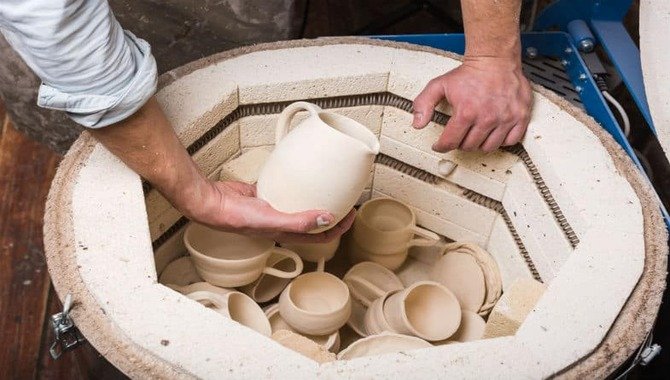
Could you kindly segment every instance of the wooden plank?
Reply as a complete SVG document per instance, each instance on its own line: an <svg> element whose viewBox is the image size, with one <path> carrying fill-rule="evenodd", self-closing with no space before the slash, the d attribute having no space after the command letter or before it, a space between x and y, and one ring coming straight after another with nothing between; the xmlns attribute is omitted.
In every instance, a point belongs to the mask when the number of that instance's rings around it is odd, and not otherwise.
<svg viewBox="0 0 670 380"><path fill-rule="evenodd" d="M0 141L0 343L0 379L26 379L35 377L41 337L42 325L44 320L49 283L44 257L42 239L42 222L45 201L49 186L60 157L44 147L20 134L10 125L6 125Z"/></svg>

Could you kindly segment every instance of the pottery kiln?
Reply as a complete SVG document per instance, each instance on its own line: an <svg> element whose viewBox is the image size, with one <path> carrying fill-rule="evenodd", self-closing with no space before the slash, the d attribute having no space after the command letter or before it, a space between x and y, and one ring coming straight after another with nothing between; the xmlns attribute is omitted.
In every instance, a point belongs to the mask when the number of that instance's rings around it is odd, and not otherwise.
<svg viewBox="0 0 670 380"><path fill-rule="evenodd" d="M177 377L312 378L318 375L329 378L410 376L416 377L546 377L557 374L605 377L634 352L652 326L665 282L667 235L651 191L618 146L594 121L553 94L536 87L533 118L522 145L491 154L452 152L442 156L429 149L443 128L434 122L422 131L409 128L411 101L429 79L459 65L458 58L445 52L401 44L342 38L260 45L218 54L167 73L162 78L158 98L184 144L205 173L216 178L223 163L251 147L272 145L277 115L288 103L304 99L361 121L380 137L381 152L363 197L389 195L412 205L420 225L454 240L478 242L496 258L506 287L516 277L537 278L549 287L515 336L329 363L321 365L219 315L157 283L157 276L170 261L185 253L181 237L186 220L142 180L85 133L76 143L61 164L49 197L45 231L49 269L60 298L71 292L76 303L71 315L93 346L123 371L135 377ZM450 110L440 106L436 121L443 124Z"/></svg>

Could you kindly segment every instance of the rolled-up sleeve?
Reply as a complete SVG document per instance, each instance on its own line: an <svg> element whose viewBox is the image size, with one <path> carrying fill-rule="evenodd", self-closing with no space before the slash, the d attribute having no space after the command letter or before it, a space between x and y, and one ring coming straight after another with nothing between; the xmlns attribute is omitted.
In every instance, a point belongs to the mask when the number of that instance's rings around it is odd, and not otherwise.
<svg viewBox="0 0 670 380"><path fill-rule="evenodd" d="M106 0L1 0L0 5L0 27L5 38L42 80L37 100L38 106L64 111L77 123L90 128L100 128L123 120L138 110L155 93L157 82L157 68L148 43L122 28L115 18Z"/></svg>

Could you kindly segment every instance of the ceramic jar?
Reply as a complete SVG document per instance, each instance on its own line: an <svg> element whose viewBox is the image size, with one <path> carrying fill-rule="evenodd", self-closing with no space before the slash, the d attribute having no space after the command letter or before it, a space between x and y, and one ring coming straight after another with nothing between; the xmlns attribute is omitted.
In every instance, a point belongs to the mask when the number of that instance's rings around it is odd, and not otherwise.
<svg viewBox="0 0 670 380"><path fill-rule="evenodd" d="M333 226L348 214L355 204L370 178L373 163L380 147L377 137L366 127L350 118L322 110L316 105L305 102L297 102L288 106L280 115L276 132L276 146L262 169L257 182L257 196L279 211L290 213L316 209L329 211L336 219L328 226L311 231L320 232ZM307 110L310 116L288 133L291 120L298 112Z"/></svg>

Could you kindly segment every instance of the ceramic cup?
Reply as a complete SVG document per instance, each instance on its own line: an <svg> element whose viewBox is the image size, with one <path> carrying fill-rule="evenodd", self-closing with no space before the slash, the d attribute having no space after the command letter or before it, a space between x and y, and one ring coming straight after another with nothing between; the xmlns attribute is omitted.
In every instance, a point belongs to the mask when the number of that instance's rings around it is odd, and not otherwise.
<svg viewBox="0 0 670 380"><path fill-rule="evenodd" d="M294 329L300 333L312 335L327 335L336 331L345 324L351 313L351 301L348 287L342 280L326 272L310 272L302 275L294 279L283 291L279 300L279 308L281 317Z"/></svg>
<svg viewBox="0 0 670 380"><path fill-rule="evenodd" d="M413 246L430 246L435 244L440 240L438 235L416 225L416 216L410 207L401 201L389 198L375 198L364 203L357 212L352 231L353 238L360 247L374 254L393 254Z"/></svg>
<svg viewBox="0 0 670 380"><path fill-rule="evenodd" d="M446 339L456 332L461 322L461 310L458 300L453 293L439 283L428 281L416 283L405 289L386 296L383 307L386 320L393 331L398 333L417 336L428 341L437 341Z"/></svg>
<svg viewBox="0 0 670 380"><path fill-rule="evenodd" d="M271 336L271 327L267 317L259 305L254 302L250 297L240 292L216 287L210 284L203 282L181 287L177 286L169 286L172 288L184 294L189 298L194 300L241 324L250 328L266 336Z"/></svg>
<svg viewBox="0 0 670 380"><path fill-rule="evenodd" d="M239 287L252 283L260 277L263 273L280 278L293 278L299 275L303 269L303 262L297 254L284 248L276 247L273 241L266 239L215 230L199 224L191 223L187 228L184 234L184 243L191 256L194 265L198 273L203 279L212 284L223 287ZM267 261L273 253L287 257L294 261L295 269L291 271L283 271L267 265Z"/></svg>
<svg viewBox="0 0 670 380"><path fill-rule="evenodd" d="M194 266L190 257L185 256L171 262L171 263L166 266L159 277L159 283L164 284L171 284L183 286L198 282L203 282L202 278L198 274Z"/></svg>
<svg viewBox="0 0 670 380"><path fill-rule="evenodd" d="M269 302L280 294L290 281L290 279L278 277L264 273L252 283L239 288L239 290L246 294L258 303L262 303ZM266 264L268 267L287 272L291 271L295 264L290 257L284 256L275 252L271 254Z"/></svg>
<svg viewBox="0 0 670 380"><path fill-rule="evenodd" d="M273 304L263 309L270 323L273 334L274 333L280 330L288 330L293 332L297 332L291 326L282 319L279 313L279 304ZM320 336L310 335L305 335L305 337L324 347L328 350L334 353L338 353L340 346L340 335L337 330L329 335Z"/></svg>
<svg viewBox="0 0 670 380"><path fill-rule="evenodd" d="M316 263L322 259L326 261L330 260L335 254L340 243L340 236L330 242L326 243L302 244L282 244L283 247L295 252L301 257L303 261Z"/></svg>
<svg viewBox="0 0 670 380"><path fill-rule="evenodd" d="M368 308L365 314L364 324L367 335L375 335L385 332L392 332L393 330L389 324L384 314L384 305L387 297L394 293L388 293L376 299Z"/></svg>
<svg viewBox="0 0 670 380"><path fill-rule="evenodd" d="M383 333L381 334L372 336L355 341L344 350L337 355L337 360L348 360L361 357L386 354L389 353L401 352L432 347L432 345L424 340L413 336L403 335L391 333Z"/></svg>
<svg viewBox="0 0 670 380"><path fill-rule="evenodd" d="M388 252L384 254L377 254L360 246L351 235L346 240L346 250L352 263L373 262L378 264L392 271L399 269L404 264L408 257L408 249L403 247L399 250L395 252Z"/></svg>
<svg viewBox="0 0 670 380"><path fill-rule="evenodd" d="M349 288L352 298L368 307L377 299L383 296L387 293L403 289L404 286L400 279L391 271L383 266L373 262L362 262L355 265L344 275L343 280Z"/></svg>

